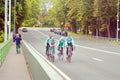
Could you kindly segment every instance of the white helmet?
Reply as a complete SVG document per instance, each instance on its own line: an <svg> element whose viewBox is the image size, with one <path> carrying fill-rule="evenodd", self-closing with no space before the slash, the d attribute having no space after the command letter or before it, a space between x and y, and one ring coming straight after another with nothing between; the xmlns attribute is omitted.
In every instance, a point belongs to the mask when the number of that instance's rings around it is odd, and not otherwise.
<svg viewBox="0 0 120 80"><path fill-rule="evenodd" d="M61 40L64 40L64 37L61 37Z"/></svg>
<svg viewBox="0 0 120 80"><path fill-rule="evenodd" d="M51 40L54 40L54 37L52 35Z"/></svg>

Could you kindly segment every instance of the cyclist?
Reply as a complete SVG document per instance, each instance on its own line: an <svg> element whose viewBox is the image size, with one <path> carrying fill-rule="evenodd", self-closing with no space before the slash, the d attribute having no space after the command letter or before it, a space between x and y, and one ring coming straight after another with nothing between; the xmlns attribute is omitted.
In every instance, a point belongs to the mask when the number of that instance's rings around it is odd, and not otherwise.
<svg viewBox="0 0 120 80"><path fill-rule="evenodd" d="M69 46L71 46L72 52L73 50L74 41L72 36L68 35L67 39L66 37L66 42L67 46ZM66 54L68 55L68 47L67 48Z"/></svg>
<svg viewBox="0 0 120 80"><path fill-rule="evenodd" d="M51 57L51 61L54 62L55 58L55 56L54 56L56 51L55 48L55 44L56 42L53 36L50 40L50 49L49 47Z"/></svg>
<svg viewBox="0 0 120 80"><path fill-rule="evenodd" d="M63 49L65 46L65 41L64 37L60 37L62 38L58 41L58 51L59 51L61 47L62 50L61 55L63 55Z"/></svg>
<svg viewBox="0 0 120 80"><path fill-rule="evenodd" d="M50 40L52 37L53 36L49 36L46 41L46 56L49 49L50 45Z"/></svg>
<svg viewBox="0 0 120 80"><path fill-rule="evenodd" d="M50 41L49 42L49 50L52 50L53 48L53 52L55 55L55 45L56 41L55 41L54 37L51 37Z"/></svg>

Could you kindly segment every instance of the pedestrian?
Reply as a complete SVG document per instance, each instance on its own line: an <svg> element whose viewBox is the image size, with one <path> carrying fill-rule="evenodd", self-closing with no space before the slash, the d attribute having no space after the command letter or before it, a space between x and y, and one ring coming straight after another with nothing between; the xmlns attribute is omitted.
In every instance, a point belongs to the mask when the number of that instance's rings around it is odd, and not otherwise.
<svg viewBox="0 0 120 80"><path fill-rule="evenodd" d="M15 43L16 41L16 50L17 54L20 53L20 46L22 38L21 38L19 34L16 34Z"/></svg>
<svg viewBox="0 0 120 80"><path fill-rule="evenodd" d="M13 42L15 42L16 35L17 34L13 33Z"/></svg>

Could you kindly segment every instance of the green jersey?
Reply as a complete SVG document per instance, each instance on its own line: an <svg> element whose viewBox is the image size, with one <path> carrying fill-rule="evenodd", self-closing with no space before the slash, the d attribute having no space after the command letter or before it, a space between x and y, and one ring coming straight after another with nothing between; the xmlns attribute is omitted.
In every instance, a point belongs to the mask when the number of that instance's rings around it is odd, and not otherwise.
<svg viewBox="0 0 120 80"><path fill-rule="evenodd" d="M65 40L59 40L58 46L63 47L65 46Z"/></svg>

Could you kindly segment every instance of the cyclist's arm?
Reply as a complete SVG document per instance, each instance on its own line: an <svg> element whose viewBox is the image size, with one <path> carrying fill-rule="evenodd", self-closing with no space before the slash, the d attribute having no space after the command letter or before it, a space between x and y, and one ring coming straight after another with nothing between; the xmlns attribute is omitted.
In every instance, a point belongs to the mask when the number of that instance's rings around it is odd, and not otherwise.
<svg viewBox="0 0 120 80"><path fill-rule="evenodd" d="M74 39L72 37L72 44L74 47Z"/></svg>
<svg viewBox="0 0 120 80"><path fill-rule="evenodd" d="M67 38L65 38L65 46L67 46Z"/></svg>
<svg viewBox="0 0 120 80"><path fill-rule="evenodd" d="M46 42L45 40L45 45L47 45L49 38L47 38Z"/></svg>
<svg viewBox="0 0 120 80"><path fill-rule="evenodd" d="M58 47L60 43L60 39L57 44Z"/></svg>

